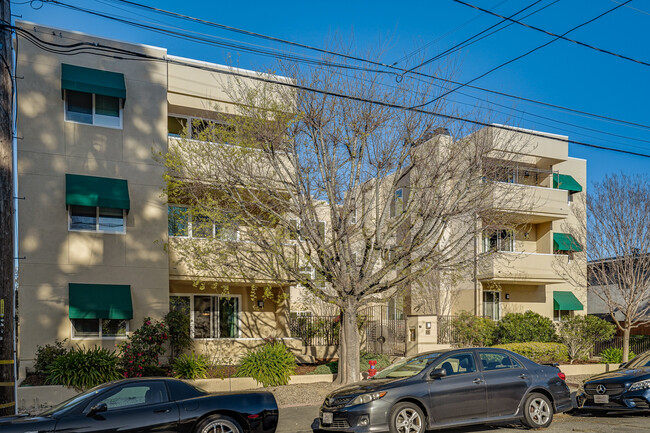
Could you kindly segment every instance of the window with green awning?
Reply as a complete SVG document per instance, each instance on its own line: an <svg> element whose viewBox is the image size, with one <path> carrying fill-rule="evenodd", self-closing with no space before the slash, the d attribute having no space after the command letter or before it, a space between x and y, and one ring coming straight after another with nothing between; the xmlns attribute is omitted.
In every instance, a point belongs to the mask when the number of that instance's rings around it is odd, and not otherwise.
<svg viewBox="0 0 650 433"><path fill-rule="evenodd" d="M130 285L92 284L85 284L69 283L69 319L120 319L129 320L133 318L133 311Z"/></svg>
<svg viewBox="0 0 650 433"><path fill-rule="evenodd" d="M582 192L583 188L572 176L555 173L553 175L553 188L558 189L566 190L570 192Z"/></svg>
<svg viewBox="0 0 650 433"><path fill-rule="evenodd" d="M572 292L566 291L554 291L553 294L554 306L554 310L573 311L579 311L584 309L583 305Z"/></svg>
<svg viewBox="0 0 650 433"><path fill-rule="evenodd" d="M578 252L582 251L582 246L578 242L571 234L561 233L553 233L553 247L554 251L567 251Z"/></svg>
<svg viewBox="0 0 650 433"><path fill-rule="evenodd" d="M118 179L90 176L66 174L66 205L72 205L121 209L130 210L130 200L128 190L128 182L122 179Z"/></svg>
<svg viewBox="0 0 650 433"><path fill-rule="evenodd" d="M66 64L62 64L61 81L61 86L62 90L68 90L106 96L116 97L126 100L126 91L124 74Z"/></svg>

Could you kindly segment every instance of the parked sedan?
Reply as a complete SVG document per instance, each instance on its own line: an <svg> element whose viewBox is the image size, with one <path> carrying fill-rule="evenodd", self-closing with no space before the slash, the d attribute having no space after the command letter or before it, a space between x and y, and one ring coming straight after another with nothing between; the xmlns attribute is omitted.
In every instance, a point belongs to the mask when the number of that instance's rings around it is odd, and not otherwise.
<svg viewBox="0 0 650 433"><path fill-rule="evenodd" d="M577 398L578 406L586 411L627 411L650 410L650 351L647 351L625 364L617 370L596 375L584 382L583 391Z"/></svg>
<svg viewBox="0 0 650 433"><path fill-rule="evenodd" d="M121 380L104 384L76 396L47 411L35 416L17 416L0 418L0 430L4 433L44 432L53 433L82 433L99 432L144 433L148 432L167 433L272 433L276 430L278 419L278 407L272 394L268 392L247 392L210 394L182 381L169 378L141 378Z"/></svg>
<svg viewBox="0 0 650 433"><path fill-rule="evenodd" d="M428 429L511 420L520 420L530 428L544 428L551 424L554 413L567 411L572 408L569 389L565 382L565 376L557 367L540 365L522 356L506 350L489 348L473 348L430 352L414 356L396 363L377 374L374 378L340 388L327 396L320 410L320 428L326 431L359 432L423 433Z"/></svg>

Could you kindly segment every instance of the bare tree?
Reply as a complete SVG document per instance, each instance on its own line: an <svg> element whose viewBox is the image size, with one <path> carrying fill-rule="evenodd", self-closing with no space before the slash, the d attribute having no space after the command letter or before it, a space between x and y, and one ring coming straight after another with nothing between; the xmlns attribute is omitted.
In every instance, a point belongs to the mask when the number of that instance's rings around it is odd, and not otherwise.
<svg viewBox="0 0 650 433"><path fill-rule="evenodd" d="M579 213L586 211L587 215L577 215L577 220L584 223L577 226L566 226L567 231L580 241L586 240L588 266L586 276L582 268L564 259L556 262L563 273L573 283L577 285L588 283L588 290L600 299L615 324L623 333L623 360L628 362L630 331L635 328L650 323L650 184L646 176L630 176L623 174L608 175L600 182L594 183L587 197L585 206L575 206L574 210Z"/></svg>
<svg viewBox="0 0 650 433"><path fill-rule="evenodd" d="M216 222L223 235L179 242L173 247L178 257L200 281L245 281L256 287L272 282L301 285L318 299L336 306L342 316L339 374L339 382L348 383L359 379L359 334L356 314L362 307L396 294L429 273L452 272L472 260L472 245L482 225L474 223L479 217L489 226L497 194L511 194L488 180L495 169L487 156L508 160L511 145L498 139L499 128L474 134L464 123L454 123L422 111L399 108L417 106L444 92L418 80L389 81L379 72L356 71L344 76L333 69L300 70L288 68L281 71L285 77L269 83L269 75L252 76L227 87L236 105L234 115L222 117L222 124L201 125L202 138L198 140L180 139L170 146L166 159L169 200L188 204L198 228L202 221ZM433 112L451 112L452 108L443 97L426 108ZM233 235L235 226L239 232L239 243ZM450 132L465 139L454 141Z"/></svg>

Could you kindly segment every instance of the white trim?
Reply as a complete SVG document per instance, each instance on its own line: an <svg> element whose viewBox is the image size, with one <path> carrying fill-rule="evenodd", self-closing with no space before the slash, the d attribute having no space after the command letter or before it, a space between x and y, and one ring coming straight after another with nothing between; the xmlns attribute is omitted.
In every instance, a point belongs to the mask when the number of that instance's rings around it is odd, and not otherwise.
<svg viewBox="0 0 650 433"><path fill-rule="evenodd" d="M109 320L125 320L126 324L125 335L121 336L108 336L104 337L102 334L102 325L101 321L105 319L69 319L70 327L70 339L75 341L82 340L123 340L127 338L129 334L130 322L131 319L106 319ZM75 336L74 330L75 330L72 320L99 320L98 329L98 335L94 336Z"/></svg>
<svg viewBox="0 0 650 433"><path fill-rule="evenodd" d="M123 231L99 230L99 207L95 205L95 230L81 229L75 229L71 227L72 222L71 211L71 206L79 206L92 208L92 206L72 205L68 205L67 213L68 215L68 232L93 233L112 234L121 235L125 235L127 223L126 219L126 210L122 209ZM118 209L117 207L112 209Z"/></svg>
<svg viewBox="0 0 650 433"><path fill-rule="evenodd" d="M123 120L124 116L123 112L122 103L123 98L118 98L119 112L119 126L99 123L98 124L96 116L105 117L113 117L111 116L105 116L96 114L96 107L95 98L96 94L90 93L92 95L92 111L91 115L92 121L91 123L84 122L68 119L68 103L67 90L65 90L65 95L63 99L64 107L64 122L84 125L101 127L111 129L119 130L123 130ZM81 93L88 93L90 92L78 92Z"/></svg>
<svg viewBox="0 0 650 433"><path fill-rule="evenodd" d="M533 133L549 137L560 138L568 141L568 136L557 134L550 133L541 131L523 128L506 125L495 123L493 123L489 126L497 127L501 129L511 130L513 131Z"/></svg>

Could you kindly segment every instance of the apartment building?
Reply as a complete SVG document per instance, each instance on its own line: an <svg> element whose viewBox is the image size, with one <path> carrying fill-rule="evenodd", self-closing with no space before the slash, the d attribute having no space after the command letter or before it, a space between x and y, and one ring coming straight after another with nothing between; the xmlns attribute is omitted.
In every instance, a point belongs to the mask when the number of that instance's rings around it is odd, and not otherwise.
<svg viewBox="0 0 650 433"><path fill-rule="evenodd" d="M168 55L165 49L116 41L20 21L16 24L46 42L65 45L85 43L84 53L49 52L18 36L17 74L22 77L18 84L18 194L24 198L19 207L20 266L19 271L19 330L21 373L31 366L38 346L66 339L68 346L100 346L112 349L147 318L161 319L173 307L190 314L192 334L197 352L219 350L222 355L240 356L245 349L259 345L264 337L288 338L286 323L287 303L259 302L250 297L250 281L214 280L215 286L228 285L228 294L193 286L193 276L175 258L174 244L189 238L218 236L225 241L238 242L239 233L222 233L218 227L199 227L181 203L168 203L164 193L163 166L154 156L164 154L178 137L180 128L207 122L218 122L223 114L232 111L232 101L224 90L229 84L228 67ZM289 287L284 283L261 281L278 293L288 293ZM253 72L237 70L244 76Z"/></svg>

